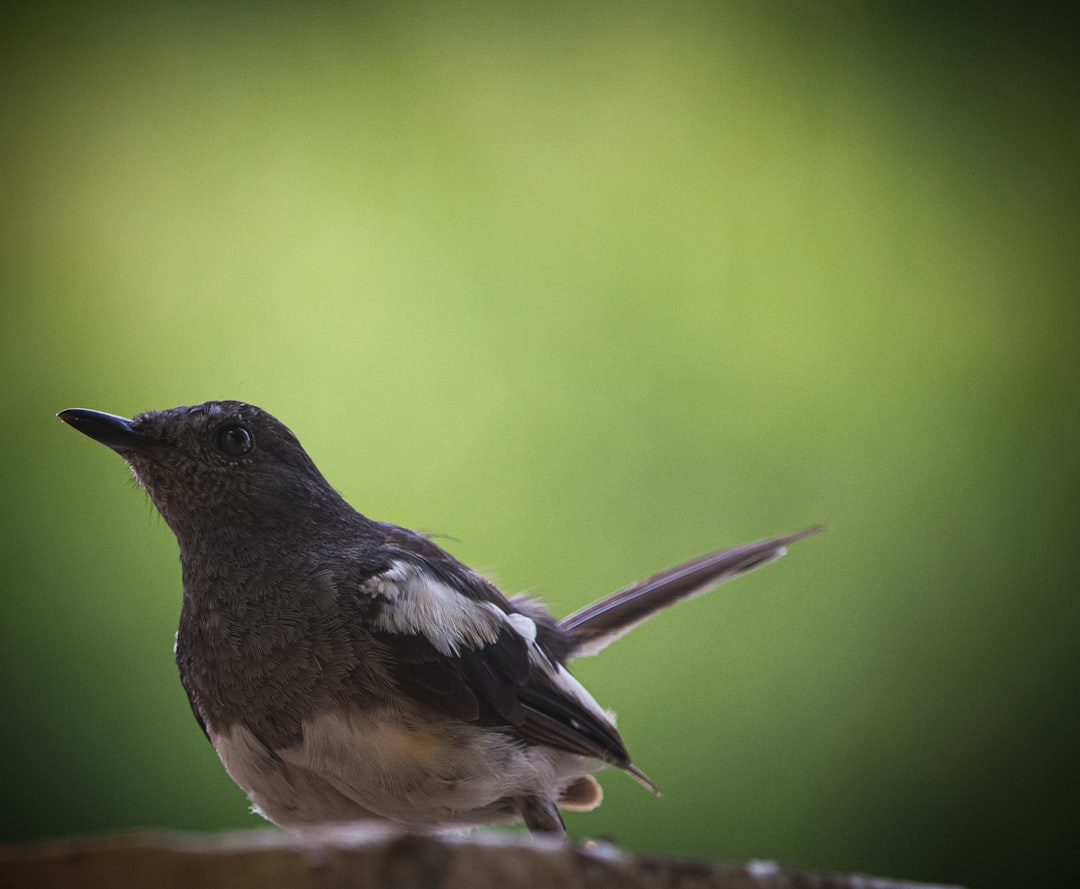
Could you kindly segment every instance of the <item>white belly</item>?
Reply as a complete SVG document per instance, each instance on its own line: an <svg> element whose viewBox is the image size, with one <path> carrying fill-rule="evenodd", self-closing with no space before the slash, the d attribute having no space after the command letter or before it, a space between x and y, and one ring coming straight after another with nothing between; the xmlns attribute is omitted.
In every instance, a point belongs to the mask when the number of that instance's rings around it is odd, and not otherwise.
<svg viewBox="0 0 1080 889"><path fill-rule="evenodd" d="M257 812L286 829L321 822L335 822L377 818L417 824L470 824L518 818L512 798L533 795L558 800L567 786L602 766L594 760L544 747L526 747L499 732L460 722L438 723L411 721L396 712L338 711L325 713L304 722L301 744L272 752L245 727L237 724L224 734L211 734L214 745L231 778L247 792Z"/></svg>

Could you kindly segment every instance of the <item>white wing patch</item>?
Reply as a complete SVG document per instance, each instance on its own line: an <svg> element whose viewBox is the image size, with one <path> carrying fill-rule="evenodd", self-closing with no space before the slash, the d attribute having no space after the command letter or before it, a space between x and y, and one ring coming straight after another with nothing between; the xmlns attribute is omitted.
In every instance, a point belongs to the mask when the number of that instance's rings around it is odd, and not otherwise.
<svg viewBox="0 0 1080 889"><path fill-rule="evenodd" d="M615 722L614 713L602 708L584 686L568 671L560 664L555 663L553 671L549 666L548 671L553 673L554 682L558 688L594 715L614 726Z"/></svg>
<svg viewBox="0 0 1080 889"><path fill-rule="evenodd" d="M555 686L565 695L575 701L586 710L602 720L615 724L614 714L603 709L583 685L561 664L549 657L536 641L537 631L536 623L524 613L503 614L503 620L509 624L528 644L530 660L535 669L547 675Z"/></svg>
<svg viewBox="0 0 1080 889"><path fill-rule="evenodd" d="M510 628L526 643L533 668L544 674L561 693L598 719L615 725L614 714L603 709L583 685L561 664L549 657L538 644L536 623L526 614L505 612L492 602L479 602L464 595L437 579L419 565L398 561L383 573L373 577L364 584L364 590L370 595L386 599L387 603L373 623L380 629L390 632L425 636L439 653L448 656L457 655L462 647L477 648L494 642L504 627Z"/></svg>
<svg viewBox="0 0 1080 889"><path fill-rule="evenodd" d="M448 656L457 655L461 647L479 648L496 640L508 617L493 604L473 600L438 580L419 566L400 561L392 564L388 570L368 580L362 587L368 594L386 599L390 605L382 610L374 622L376 627L388 632L425 636L439 653Z"/></svg>
<svg viewBox="0 0 1080 889"><path fill-rule="evenodd" d="M537 628L535 622L525 614L519 613L511 613L503 615L503 619L510 624L515 631L529 644L533 644L536 642Z"/></svg>

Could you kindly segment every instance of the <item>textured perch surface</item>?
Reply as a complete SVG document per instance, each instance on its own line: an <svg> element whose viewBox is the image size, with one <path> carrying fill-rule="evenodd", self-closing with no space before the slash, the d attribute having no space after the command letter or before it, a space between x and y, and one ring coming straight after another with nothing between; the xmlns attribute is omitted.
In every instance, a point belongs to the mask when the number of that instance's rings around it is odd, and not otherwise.
<svg viewBox="0 0 1080 889"><path fill-rule="evenodd" d="M638 857L606 844L571 845L513 834L480 834L465 839L425 834L403 833L384 828L354 827L314 830L300 837L266 829L214 835L155 833L67 839L0 848L0 889L83 889L145 887L156 889L285 889L486 889L490 887L527 889L773 889L932 889L926 884L857 875L824 875L765 862L729 865Z"/></svg>

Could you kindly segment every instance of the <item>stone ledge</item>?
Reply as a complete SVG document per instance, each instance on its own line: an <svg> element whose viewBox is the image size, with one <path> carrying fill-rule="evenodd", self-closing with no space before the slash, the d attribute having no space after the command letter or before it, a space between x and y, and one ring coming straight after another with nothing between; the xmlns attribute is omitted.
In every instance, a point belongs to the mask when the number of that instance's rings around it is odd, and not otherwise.
<svg viewBox="0 0 1080 889"><path fill-rule="evenodd" d="M576 845L518 834L483 833L465 837L401 832L388 827L364 826L316 829L299 836L268 829L215 834L151 832L112 836L71 838L0 847L0 889L213 889L489 889L617 889L944 889L925 884L856 875L825 875L762 861L736 865L640 857L603 843Z"/></svg>

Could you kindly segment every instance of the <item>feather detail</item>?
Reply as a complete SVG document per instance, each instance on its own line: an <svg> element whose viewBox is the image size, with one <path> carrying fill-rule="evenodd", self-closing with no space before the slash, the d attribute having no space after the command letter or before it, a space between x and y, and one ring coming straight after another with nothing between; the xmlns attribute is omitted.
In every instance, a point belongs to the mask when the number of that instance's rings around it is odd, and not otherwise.
<svg viewBox="0 0 1080 889"><path fill-rule="evenodd" d="M771 538L732 548L717 551L682 563L622 589L575 612L562 620L559 625L575 642L570 656L594 655L660 610L674 603L703 594L722 582L785 555L787 545L822 530L821 526L815 526L793 534Z"/></svg>

